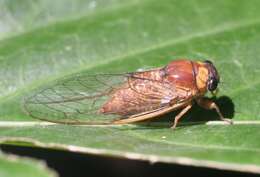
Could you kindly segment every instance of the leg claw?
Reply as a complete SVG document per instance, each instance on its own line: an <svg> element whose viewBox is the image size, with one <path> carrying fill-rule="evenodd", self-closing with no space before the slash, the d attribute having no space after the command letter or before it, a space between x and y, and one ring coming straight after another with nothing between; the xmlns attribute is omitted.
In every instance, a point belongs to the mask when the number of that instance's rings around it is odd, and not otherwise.
<svg viewBox="0 0 260 177"><path fill-rule="evenodd" d="M173 125L170 127L173 131L176 127L176 125Z"/></svg>
<svg viewBox="0 0 260 177"><path fill-rule="evenodd" d="M231 125L233 124L233 121L230 119L224 118L220 119L226 122Z"/></svg>

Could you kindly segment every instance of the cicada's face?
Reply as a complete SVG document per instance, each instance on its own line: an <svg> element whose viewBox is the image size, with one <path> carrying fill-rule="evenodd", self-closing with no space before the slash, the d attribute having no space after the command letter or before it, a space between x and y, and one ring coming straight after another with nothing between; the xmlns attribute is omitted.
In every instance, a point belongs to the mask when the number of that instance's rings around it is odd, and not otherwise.
<svg viewBox="0 0 260 177"><path fill-rule="evenodd" d="M219 81L220 78L216 69L212 62L207 60L208 61L204 61L204 64L205 62L207 69L208 67L208 75L207 86L207 90L211 91L209 92L214 92L217 88Z"/></svg>

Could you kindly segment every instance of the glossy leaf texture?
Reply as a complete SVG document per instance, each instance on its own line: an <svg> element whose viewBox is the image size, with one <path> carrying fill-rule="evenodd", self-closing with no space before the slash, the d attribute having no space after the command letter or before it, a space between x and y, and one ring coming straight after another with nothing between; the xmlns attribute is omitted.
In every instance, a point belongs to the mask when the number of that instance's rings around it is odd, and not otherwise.
<svg viewBox="0 0 260 177"><path fill-rule="evenodd" d="M28 10L21 8L18 1L3 1L0 7L5 9L4 14L0 19L0 23L4 24L1 32L0 55L0 127L0 136L3 143L11 136L14 142L23 141L33 142L32 146L39 146L39 141L43 147L82 151L80 152L150 160L235 170L260 172L260 162L259 158L260 148L259 138L260 92L260 67L259 58L260 22L259 1L250 1L240 0L235 2L230 0L211 1L207 0L180 1L164 0L159 3L152 0L136 1L74 1L70 7L64 2L58 1L47 10L48 4L52 1L34 1L34 5ZM105 73L126 72L162 66L177 58L187 58L197 60L213 60L221 76L221 82L218 102L223 113L235 121L235 126L201 124L181 126L173 132L168 127L174 115L170 114L166 116L162 123L151 123L147 125L85 127L79 126L53 125L41 125L23 112L21 104L23 97L39 89L77 73ZM209 121L218 118L214 112L206 111L196 107L184 117L183 122ZM19 24L8 18L20 17ZM182 158L189 159L184 163Z"/></svg>

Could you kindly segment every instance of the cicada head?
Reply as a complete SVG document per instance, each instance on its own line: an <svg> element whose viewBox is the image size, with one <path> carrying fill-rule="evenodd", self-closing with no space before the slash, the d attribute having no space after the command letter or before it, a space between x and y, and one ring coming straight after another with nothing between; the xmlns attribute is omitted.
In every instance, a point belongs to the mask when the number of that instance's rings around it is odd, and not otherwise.
<svg viewBox="0 0 260 177"><path fill-rule="evenodd" d="M217 71L215 67L211 61L203 61L205 62L186 60L188 59L183 59L181 60L175 60L168 64L163 70L167 77L167 80L175 85L175 87L182 88L186 88L186 89L191 91L193 95L203 95L208 91L209 91L214 94L216 92L219 81L219 76Z"/></svg>
<svg viewBox="0 0 260 177"><path fill-rule="evenodd" d="M201 94L205 94L207 92L205 91L210 91L214 96L216 93L217 89L220 78L218 73L215 67L211 61L205 60L207 61L201 62L193 62L194 67L194 71L196 78L196 86Z"/></svg>
<svg viewBox="0 0 260 177"><path fill-rule="evenodd" d="M208 73L207 88L210 92L214 92L217 88L220 78L218 73L215 67L211 61L207 60L203 62L206 64L206 65L208 69Z"/></svg>

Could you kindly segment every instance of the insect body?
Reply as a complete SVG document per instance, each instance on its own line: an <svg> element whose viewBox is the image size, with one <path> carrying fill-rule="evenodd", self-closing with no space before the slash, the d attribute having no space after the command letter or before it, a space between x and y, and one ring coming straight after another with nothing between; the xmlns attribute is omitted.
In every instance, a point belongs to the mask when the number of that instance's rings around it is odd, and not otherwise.
<svg viewBox="0 0 260 177"><path fill-rule="evenodd" d="M175 128L180 118L191 108L194 101L204 108L216 110L221 120L232 122L228 119L224 119L217 105L209 99L204 97L206 91L214 92L217 88L219 81L219 76L217 71L212 62L208 61L203 62L186 60L174 60L164 67L146 71L120 74L76 75L56 83L37 92L26 99L24 107L27 113L33 117L38 119L61 123L74 124L91 124L108 123L119 124L132 123L150 119L174 110L182 109L180 113L175 117L172 128Z"/></svg>

